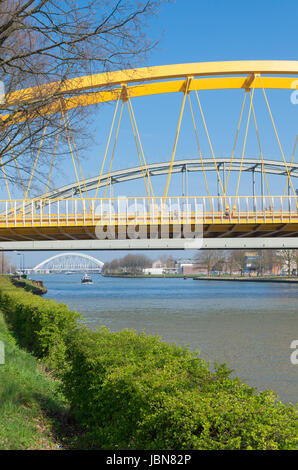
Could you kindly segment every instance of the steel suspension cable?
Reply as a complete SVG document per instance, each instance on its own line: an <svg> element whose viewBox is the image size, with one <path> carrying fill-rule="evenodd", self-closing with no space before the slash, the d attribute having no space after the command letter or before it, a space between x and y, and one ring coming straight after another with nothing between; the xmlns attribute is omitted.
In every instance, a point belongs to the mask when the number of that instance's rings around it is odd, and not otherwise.
<svg viewBox="0 0 298 470"><path fill-rule="evenodd" d="M124 104L124 101L122 101L122 104L119 117L118 124L116 132L115 140L113 148L113 150L109 167L108 175L105 188L103 201L104 199L105 201L108 185L109 183L111 170L115 152L116 147L119 133L120 125L122 117Z"/></svg>
<svg viewBox="0 0 298 470"><path fill-rule="evenodd" d="M48 125L48 123L47 123L44 129L38 151L37 156L34 163L33 169L31 173L30 179L28 185L27 190L26 190L24 198L26 202L27 200L28 193L31 185L32 180L35 170L39 156L42 146L44 138Z"/></svg>
<svg viewBox="0 0 298 470"><path fill-rule="evenodd" d="M92 212L92 205L91 205L87 189L80 162L79 157L76 146L72 131L67 111L65 112L66 116L67 122L69 129L70 134L72 139L73 145L75 152L81 176L85 190L85 191L90 209Z"/></svg>
<svg viewBox="0 0 298 470"><path fill-rule="evenodd" d="M233 206L233 210L235 209L236 205L236 200L237 200L240 183L241 174L242 170L243 162L245 151L247 139L248 131L249 127L250 119L252 108L252 101L254 93L254 89L253 88L253 93L251 98L248 116L245 135L243 146L241 159L239 173L238 180L237 184L235 197Z"/></svg>
<svg viewBox="0 0 298 470"><path fill-rule="evenodd" d="M150 199L150 195L147 184L146 180L146 176L144 170L141 156L137 140L136 133L133 121L131 110L129 104L129 100L127 100L127 104L130 118L134 136L136 146L142 171L144 181L148 199Z"/></svg>
<svg viewBox="0 0 298 470"><path fill-rule="evenodd" d="M214 152L213 149L210 137L207 126L205 118L201 104L198 94L197 90L195 90L195 92L197 100L201 114L204 125L205 130L209 144L210 149L213 159L217 174L218 180L219 181L222 193L223 194L224 194L224 190L220 175Z"/></svg>
<svg viewBox="0 0 298 470"><path fill-rule="evenodd" d="M58 130L56 137L53 153L53 154L50 167L49 175L48 179L45 193L42 207L44 208L46 201L47 194L49 186L50 180L54 162L57 146L60 133L60 130L62 121L62 117L61 115L60 120Z"/></svg>
<svg viewBox="0 0 298 470"><path fill-rule="evenodd" d="M293 186L292 180L289 172L287 164L282 147L280 141L275 123L267 97L267 95L264 88L262 77L260 77L261 79L262 84L262 88L265 99L269 113L273 126L277 140L282 156L287 173L288 179L292 188L296 201L296 205L297 204L297 200L295 190Z"/></svg>
<svg viewBox="0 0 298 470"><path fill-rule="evenodd" d="M113 117L109 135L107 143L103 161L101 167L100 173L96 189L95 196L95 200L97 197L97 196L101 180L105 164L106 159L108 152L110 144L111 137L113 132L114 126L115 121L118 109L120 97L117 101L114 114Z"/></svg>
<svg viewBox="0 0 298 470"><path fill-rule="evenodd" d="M199 139L196 125L195 120L192 104L190 96L190 92L188 95L188 96L190 107L195 133L198 149L200 157L204 178L205 183L211 210L212 208L211 198L208 185L207 178L204 165L203 158L199 141Z"/></svg>
<svg viewBox="0 0 298 470"><path fill-rule="evenodd" d="M147 166L146 159L144 154L143 147L141 141L135 116L133 108L130 97L128 100L128 103L130 107L135 128L138 139L141 152L143 158L143 162L145 166L146 173L148 181L152 196L154 199L154 194L151 182L149 171Z"/></svg>
<svg viewBox="0 0 298 470"><path fill-rule="evenodd" d="M171 178L172 170L175 157L176 153L177 146L180 133L181 125L184 111L186 98L188 91L189 86L191 79L188 79L186 85L186 89L185 89L182 103L178 122L174 144L174 145L170 162L168 174L163 199L163 203L165 203L165 199L167 198L169 186Z"/></svg>
<svg viewBox="0 0 298 470"><path fill-rule="evenodd" d="M74 157L70 139L65 118L64 111L61 105L61 111L63 119L65 131L66 131L67 138L70 151L73 165L78 186L81 198L83 201L83 196L81 187L80 182L78 176L77 170Z"/></svg>
<svg viewBox="0 0 298 470"><path fill-rule="evenodd" d="M257 137L260 154L262 163L262 168L265 180L269 201L271 212L272 210L272 206L270 193L269 188L266 171L265 166L262 149L261 147L261 143L259 134L258 129L255 112L254 107L252 100L251 91L250 94L252 105L252 109L255 126L256 133Z"/></svg>
<svg viewBox="0 0 298 470"><path fill-rule="evenodd" d="M14 209L11 197L11 192L10 194L9 186L7 180L6 173L4 167L6 166L4 165L8 163L9 162L3 163L3 157L1 157L0 160L0 165L2 169L4 176L6 187L8 195L10 202L11 207L11 211L14 212ZM23 182L19 171L19 167L18 167L14 151L12 146L10 137L7 134L9 147L12 153L16 168L19 176L23 191L24 191L25 194L25 190ZM0 117L3 121L3 117L0 113Z"/></svg>
<svg viewBox="0 0 298 470"><path fill-rule="evenodd" d="M298 134L297 134L295 142L293 151L291 160L290 165L289 173L291 172L293 164L294 158L296 151L296 149L298 141ZM284 192L283 195L282 202L282 206L284 201L284 200L288 185L289 181L289 177L287 177L287 179Z"/></svg>
<svg viewBox="0 0 298 470"><path fill-rule="evenodd" d="M11 144L11 140L9 136L7 136L8 138L9 146L11 150L12 154L14 158L14 161L17 171L20 181L20 182L25 195L25 189L24 185L20 172L16 157L12 146Z"/></svg>
<svg viewBox="0 0 298 470"><path fill-rule="evenodd" d="M235 139L233 149L230 163L228 171L227 178L224 190L224 198L226 201L226 193L229 179L233 161L239 134L241 124L246 100L246 96L247 94L245 90L245 92L241 110Z"/></svg>
<svg viewBox="0 0 298 470"><path fill-rule="evenodd" d="M4 176L6 188L8 195L11 207L12 212L14 209L11 197L11 193L10 192L8 183L5 170L5 165L2 165L2 171ZM3 159L1 156L0 161L1 165L3 160Z"/></svg>

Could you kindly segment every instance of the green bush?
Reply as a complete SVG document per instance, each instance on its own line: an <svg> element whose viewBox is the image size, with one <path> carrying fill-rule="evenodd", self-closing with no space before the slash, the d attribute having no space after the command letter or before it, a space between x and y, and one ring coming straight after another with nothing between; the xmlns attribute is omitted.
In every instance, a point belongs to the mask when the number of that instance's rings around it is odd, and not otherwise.
<svg viewBox="0 0 298 470"><path fill-rule="evenodd" d="M0 305L20 344L41 358L45 359L48 366L61 377L63 393L70 403L72 415L86 429L85 444L88 448L169 450L192 449L295 449L298 441L297 408L281 403L272 392L257 393L238 379L231 379L229 370L224 366L219 366L213 373L199 356L185 348L163 342L157 337L153 337L127 330L112 334L106 327L94 332L77 325L78 313L68 311L67 306L43 299L13 286L8 278L0 277Z"/></svg>
<svg viewBox="0 0 298 470"><path fill-rule="evenodd" d="M260 449L294 449L297 444L297 411L294 406L282 404L272 392L257 393L239 380L230 378L228 369L223 365L212 373L207 364L195 354L186 349L162 342L157 338L127 330L112 334L106 327L96 332L82 331L74 336L71 346L67 351L70 366L63 378L63 391L70 402L74 416L87 430L88 446L107 449Z"/></svg>
<svg viewBox="0 0 298 470"><path fill-rule="evenodd" d="M20 345L28 350L38 357L46 360L48 366L54 370L58 371L65 363L65 354L68 337L71 333L77 329L77 320L80 316L78 313L69 311L66 305L62 304L58 304L54 301L41 298L29 292L23 290L12 285L9 278L0 277L0 300L1 308Z"/></svg>
<svg viewBox="0 0 298 470"><path fill-rule="evenodd" d="M57 434L61 420L67 411L67 405L64 398L59 390L60 383L47 375L39 366L39 362L29 353L19 348L7 327L0 310L0 339L5 345L5 364L0 365L0 450L53 449L57 449L59 441Z"/></svg>

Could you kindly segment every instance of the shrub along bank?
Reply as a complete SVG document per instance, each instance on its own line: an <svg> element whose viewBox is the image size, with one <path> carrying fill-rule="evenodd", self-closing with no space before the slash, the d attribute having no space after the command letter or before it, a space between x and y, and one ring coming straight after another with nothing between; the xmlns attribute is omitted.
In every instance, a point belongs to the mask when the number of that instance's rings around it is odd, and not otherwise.
<svg viewBox="0 0 298 470"><path fill-rule="evenodd" d="M231 379L227 368L222 366L211 372L207 364L196 354L187 349L163 342L157 337L153 337L127 330L113 334L106 327L94 332L77 325L78 313L68 311L66 306L41 298L15 288L8 279L0 278L0 305L21 344L38 356L44 359L53 372L61 377L63 394L70 404L71 414L85 430L85 446L90 448L123 449L295 449L298 441L297 408L280 402L272 392L257 393L238 379Z"/></svg>
<svg viewBox="0 0 298 470"><path fill-rule="evenodd" d="M38 357L45 360L49 368L53 370L58 370L65 365L65 354L68 335L78 328L77 320L81 318L79 314L68 310L67 306L63 304L59 304L54 301L45 299L16 287L11 283L9 277L0 277L0 306L20 345L28 350Z"/></svg>
<svg viewBox="0 0 298 470"><path fill-rule="evenodd" d="M37 359L27 352L19 348L8 329L1 312L0 313L0 339L5 345L5 364L0 364L0 450L57 449L61 444L59 437L60 422L67 409L64 397L58 387L59 383L48 376L39 366Z"/></svg>

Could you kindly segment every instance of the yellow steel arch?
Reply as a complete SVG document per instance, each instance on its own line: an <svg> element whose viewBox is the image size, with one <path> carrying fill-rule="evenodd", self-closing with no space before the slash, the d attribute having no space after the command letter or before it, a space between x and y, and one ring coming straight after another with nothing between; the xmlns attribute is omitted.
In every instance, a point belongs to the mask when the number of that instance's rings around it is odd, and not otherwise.
<svg viewBox="0 0 298 470"><path fill-rule="evenodd" d="M237 236L263 234L267 236L285 234L298 233L298 200L291 178L292 166L296 148L296 142L291 162L287 163L265 90L270 89L290 90L295 89L298 82L298 61L240 61L236 62L218 62L172 65L142 68L74 78L61 83L57 82L17 91L6 96L6 103L11 110L26 109L19 105L26 103L44 103L43 108L28 116L28 111L14 113L4 117L8 125L28 119L52 113L62 113L69 144L67 111L74 108L116 100L116 114L120 99L122 104L107 181L109 181L114 153L124 104L128 105L143 175L147 172L148 182L150 177L131 104L131 98L161 94L183 92L183 97L175 139L168 171L165 191L158 206L152 190L152 197L140 198L140 203L144 210L137 222L147 227L151 220L153 206L153 218L162 228L167 205L171 208L171 198L167 198L185 104L189 100L198 147L199 141L190 96L191 91L196 97L222 194L218 194L215 205L205 180L210 208L206 210L205 198L193 197L195 208L191 215L191 223L196 223L198 214L201 218L201 212L197 208L197 199L201 199L203 209L203 225L207 236L230 236L233 232ZM0 213L0 239L21 238L33 240L40 238L58 239L69 238L96 238L96 228L99 223L128 227L131 222L136 220L134 213L122 212L119 208L117 215L113 215L111 210L113 198L109 200L109 213L107 218L103 206L105 202L106 192L103 199L93 198L87 206L80 190L81 200L73 198L74 207L68 208L68 201L51 199L10 201L11 211L7 201L3 201L6 209ZM229 171L233 160L245 104L246 90L250 98L250 108L247 121L236 192L236 196L227 196L228 178L226 184L222 182L200 100L198 90L242 90L244 96ZM250 116L252 111L259 145L262 169L266 178L263 156L252 98L255 89L262 89L285 168L284 174L287 178L286 187L281 197L270 196L268 187L268 197L262 193L258 203L255 195L242 198L246 206L245 208L238 193L245 152L245 148ZM114 115L103 164L107 154L116 115ZM189 198L181 198L182 218L186 200L188 205ZM93 209L99 200L101 205L100 214ZM287 209L284 204L286 189L288 188ZM169 209L173 221L176 214ZM202 169L204 164L199 147ZM133 198L135 207L138 198ZM289 195L292 187L293 196ZM30 182L34 172L34 165Z"/></svg>
<svg viewBox="0 0 298 470"><path fill-rule="evenodd" d="M29 100L33 97L36 97L36 91L41 92L46 96L54 91L59 92L59 94L72 93L79 90L85 91L92 89L101 88L108 85L112 86L157 80L172 79L188 77L226 75L274 74L289 75L294 75L298 74L298 61L227 61L223 62L194 63L173 65L158 66L142 68L98 74L66 80L62 85L58 82L51 83L37 88L35 87L15 92L10 95L11 103L15 100Z"/></svg>
<svg viewBox="0 0 298 470"><path fill-rule="evenodd" d="M46 106L41 110L45 114L60 112L62 99L64 111L70 109L114 100L166 93L184 92L189 78L200 77L190 81L189 91L200 90L205 90L265 88L278 89L295 89L295 75L298 79L298 61L233 61L231 62L214 62L159 66L104 73L70 79L62 83L56 82L37 87L16 91L6 96L6 103L11 106L40 99L44 99L55 94L58 100ZM14 118L18 120L24 120L21 113Z"/></svg>

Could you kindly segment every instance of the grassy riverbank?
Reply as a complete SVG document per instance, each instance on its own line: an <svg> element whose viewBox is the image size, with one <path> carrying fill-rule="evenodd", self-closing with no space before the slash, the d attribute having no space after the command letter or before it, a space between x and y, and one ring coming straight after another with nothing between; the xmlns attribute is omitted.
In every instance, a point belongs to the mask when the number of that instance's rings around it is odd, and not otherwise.
<svg viewBox="0 0 298 470"><path fill-rule="evenodd" d="M0 339L5 345L5 364L0 366L0 449L57 449L61 443L58 436L62 418L66 411L65 401L58 389L59 383L44 372L37 359L27 352L19 348L15 340L9 331L4 319L2 312L0 312Z"/></svg>
<svg viewBox="0 0 298 470"><path fill-rule="evenodd" d="M0 276L0 308L3 312L11 333L1 317L0 338L4 341L7 353L5 365L0 365L1 416L0 421L0 447L6 449L39 449L56 448L64 442L63 448L90 449L180 450L197 449L205 450L242 449L266 450L285 449L295 449L298 441L297 408L292 405L283 404L273 392L257 392L238 379L230 379L230 372L224 364L211 371L209 366L196 352L164 342L155 337L129 330L113 333L107 328L91 331L78 324L79 315L62 304L36 296L12 285L8 278ZM74 423L76 427L72 435L65 421ZM21 351L20 346L31 353ZM18 340L18 346L11 335Z"/></svg>

